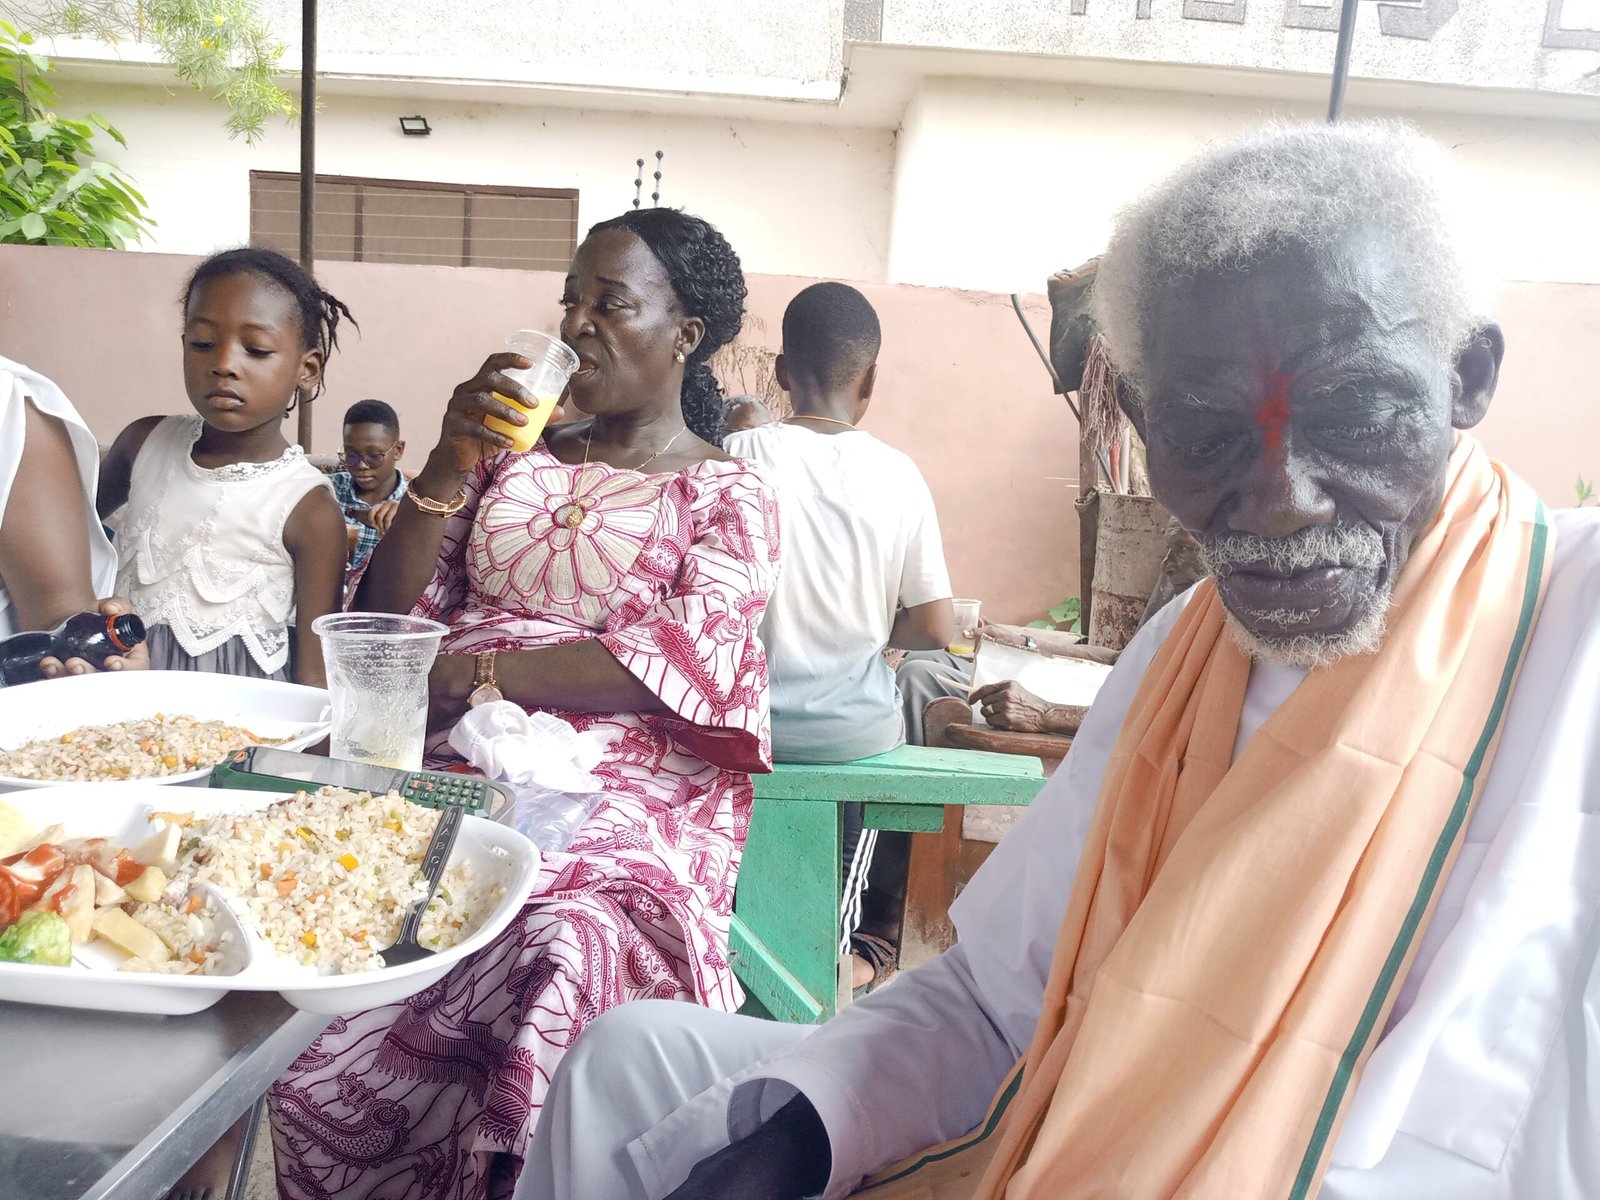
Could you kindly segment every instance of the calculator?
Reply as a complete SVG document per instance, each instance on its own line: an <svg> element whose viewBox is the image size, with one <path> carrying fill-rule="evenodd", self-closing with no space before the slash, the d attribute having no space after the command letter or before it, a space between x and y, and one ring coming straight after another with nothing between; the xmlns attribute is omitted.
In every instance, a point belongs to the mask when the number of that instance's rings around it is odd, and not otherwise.
<svg viewBox="0 0 1600 1200"><path fill-rule="evenodd" d="M394 791L406 799L431 808L458 803L470 814L497 819L511 807L512 797L503 786L477 777L448 772L414 771L288 751L269 746L258 745L235 750L212 771L209 784L212 788L282 792L331 786L380 795Z"/></svg>

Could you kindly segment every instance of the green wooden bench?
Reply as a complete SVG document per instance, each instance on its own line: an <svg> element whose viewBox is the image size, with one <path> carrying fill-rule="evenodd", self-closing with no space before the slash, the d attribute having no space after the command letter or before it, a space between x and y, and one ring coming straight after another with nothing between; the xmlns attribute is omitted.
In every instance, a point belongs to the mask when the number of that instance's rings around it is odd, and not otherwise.
<svg viewBox="0 0 1600 1200"><path fill-rule="evenodd" d="M841 917L841 804L860 802L866 828L934 833L943 828L947 806L1028 804L1044 785L1040 760L1003 754L906 746L883 755L841 765L779 764L770 775L754 775L754 808L739 875L729 940L734 970L750 997L744 1011L792 1022L819 1022L836 1011L839 967L838 933Z"/></svg>

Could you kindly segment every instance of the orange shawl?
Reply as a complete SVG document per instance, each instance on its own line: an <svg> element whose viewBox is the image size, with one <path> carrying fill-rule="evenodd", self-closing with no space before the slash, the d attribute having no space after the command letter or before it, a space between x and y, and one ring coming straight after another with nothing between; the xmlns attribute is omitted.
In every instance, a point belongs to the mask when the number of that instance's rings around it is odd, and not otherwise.
<svg viewBox="0 0 1600 1200"><path fill-rule="evenodd" d="M1230 765L1250 664L1226 632L1215 586L1202 584L1145 673L1110 758L1053 959L1034 1041L979 1131L883 1173L870 1195L985 1200L1202 1200L1315 1196L1344 1108L1389 1011L1462 838L1547 579L1551 535L1536 497L1466 437L1457 438L1440 515L1418 540L1398 584L1382 649L1311 672Z"/></svg>

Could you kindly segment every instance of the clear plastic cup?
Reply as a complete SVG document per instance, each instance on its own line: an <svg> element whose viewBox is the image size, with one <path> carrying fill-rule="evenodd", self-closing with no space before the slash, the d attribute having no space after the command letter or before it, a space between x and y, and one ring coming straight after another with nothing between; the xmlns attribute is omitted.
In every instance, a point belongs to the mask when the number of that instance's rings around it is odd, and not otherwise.
<svg viewBox="0 0 1600 1200"><path fill-rule="evenodd" d="M947 648L948 652L959 656L972 657L976 651L976 638L980 615L980 601L972 599L953 599L956 627L956 635Z"/></svg>
<svg viewBox="0 0 1600 1200"><path fill-rule="evenodd" d="M331 757L413 771L421 768L428 710L428 677L447 626L428 619L390 614L354 612L327 614L316 619L311 627L321 641L332 707Z"/></svg>
<svg viewBox="0 0 1600 1200"><path fill-rule="evenodd" d="M494 416L486 415L483 420L486 427L505 434L512 439L512 450L523 452L530 450L537 442L572 374L580 366L577 353L558 339L537 330L513 330L506 338L508 349L533 360L532 368L504 368L501 373L516 381L537 398L537 404L531 408L510 397L495 393L498 398L527 415L528 425L516 426Z"/></svg>

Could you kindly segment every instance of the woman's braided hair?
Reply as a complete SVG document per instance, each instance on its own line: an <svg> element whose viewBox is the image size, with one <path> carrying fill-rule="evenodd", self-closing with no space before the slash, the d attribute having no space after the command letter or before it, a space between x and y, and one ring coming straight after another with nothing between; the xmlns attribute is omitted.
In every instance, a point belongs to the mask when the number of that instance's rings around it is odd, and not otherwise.
<svg viewBox="0 0 1600 1200"><path fill-rule="evenodd" d="M337 330L342 318L359 327L347 306L322 288L312 276L295 262L274 251L256 247L240 247L215 254L200 264L189 278L180 299L185 315L195 289L207 281L243 274L254 274L278 286L294 299L298 307L303 350L320 350L324 365L324 373L312 395L300 398L309 403L322 393L327 362L338 345Z"/></svg>
<svg viewBox="0 0 1600 1200"><path fill-rule="evenodd" d="M706 361L741 331L747 290L738 255L718 229L699 217L671 208L633 209L590 228L589 237L602 230L618 229L628 231L643 241L665 268L683 312L704 321L705 335L687 361L680 398L685 422L695 435L720 448L724 407L721 390Z"/></svg>

